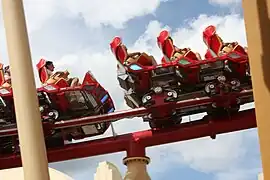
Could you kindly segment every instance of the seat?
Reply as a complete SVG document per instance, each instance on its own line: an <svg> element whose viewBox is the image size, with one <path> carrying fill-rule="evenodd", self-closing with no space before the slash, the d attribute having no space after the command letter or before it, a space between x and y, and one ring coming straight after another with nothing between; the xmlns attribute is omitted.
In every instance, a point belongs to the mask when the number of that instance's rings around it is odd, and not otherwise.
<svg viewBox="0 0 270 180"><path fill-rule="evenodd" d="M143 66L153 66L157 65L157 63L153 56L149 55L144 52L142 53L141 54L141 55L136 58L135 61L137 61L137 63Z"/></svg>
<svg viewBox="0 0 270 180"><path fill-rule="evenodd" d="M212 57L217 57L221 51L223 46L223 44L222 40L216 33L216 27L212 25L209 25L203 32L203 40L206 45L208 48L208 50Z"/></svg>
<svg viewBox="0 0 270 180"><path fill-rule="evenodd" d="M247 55L247 48L245 48L242 46L238 44L233 48L233 51L235 51L245 55Z"/></svg>
<svg viewBox="0 0 270 180"><path fill-rule="evenodd" d="M189 48L185 48L176 50L176 48L173 43L173 41L169 35L169 33L167 30L163 30L159 35L157 38L157 42L160 49L161 49L164 56L164 57L162 60L162 62L171 61L175 59L177 59L181 57L187 57L190 59L194 60L198 60L202 59L198 57L201 57L195 53Z"/></svg>
<svg viewBox="0 0 270 180"><path fill-rule="evenodd" d="M137 54L135 53L128 54L126 46L122 44L122 41L120 37L115 37L110 44L112 52L113 52L118 62L124 65L125 64L127 65L133 63L137 63L143 66L150 66L157 65L157 64L153 56L150 56L144 52L142 53L136 53L140 55L134 56L129 56L132 54Z"/></svg>
<svg viewBox="0 0 270 180"><path fill-rule="evenodd" d="M179 51L175 51L175 54L172 56L175 57L177 59L181 57L186 57L192 60L198 60L202 59L197 57L199 56L200 57L199 53L198 55L192 51L191 52L190 48L182 48L184 49L179 49Z"/></svg>
<svg viewBox="0 0 270 180"><path fill-rule="evenodd" d="M68 83L66 79L67 77L61 74L63 73L59 72L54 73L50 78L47 71L47 70L45 66L46 64L46 60L44 59L40 59L39 63L36 66L38 70L39 78L41 82L43 85L52 84L56 85L60 87L67 87L69 86Z"/></svg>

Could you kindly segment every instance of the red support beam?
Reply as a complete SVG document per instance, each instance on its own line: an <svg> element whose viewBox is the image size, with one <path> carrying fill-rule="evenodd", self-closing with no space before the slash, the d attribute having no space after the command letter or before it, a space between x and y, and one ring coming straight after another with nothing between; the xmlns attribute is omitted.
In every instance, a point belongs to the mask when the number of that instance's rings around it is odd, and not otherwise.
<svg viewBox="0 0 270 180"><path fill-rule="evenodd" d="M55 162L87 157L123 151L127 151L128 157L143 155L145 147L153 146L198 138L210 136L213 134L219 134L248 129L256 127L255 111L253 109L240 112L230 117L231 118L225 117L210 120L206 118L202 120L195 121L181 124L172 128L155 131L148 130L112 137L95 140L74 144L67 145L61 148L48 150L48 158L49 162ZM16 167L21 166L20 156L13 156L0 157L0 169Z"/></svg>

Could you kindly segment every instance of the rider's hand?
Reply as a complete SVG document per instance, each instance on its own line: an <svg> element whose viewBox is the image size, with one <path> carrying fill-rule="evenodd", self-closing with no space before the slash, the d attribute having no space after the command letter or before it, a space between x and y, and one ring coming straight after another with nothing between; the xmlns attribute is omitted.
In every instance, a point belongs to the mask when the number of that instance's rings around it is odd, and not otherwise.
<svg viewBox="0 0 270 180"><path fill-rule="evenodd" d="M136 52L135 51L134 56L140 56L142 54L140 52Z"/></svg>

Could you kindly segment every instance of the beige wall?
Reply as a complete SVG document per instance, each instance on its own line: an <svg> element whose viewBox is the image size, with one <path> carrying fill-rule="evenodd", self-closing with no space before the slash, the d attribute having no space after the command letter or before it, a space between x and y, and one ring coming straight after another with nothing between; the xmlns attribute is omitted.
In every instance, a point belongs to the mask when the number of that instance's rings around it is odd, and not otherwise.
<svg viewBox="0 0 270 180"><path fill-rule="evenodd" d="M0 180L24 180L23 170L20 166L20 168L14 168L10 169L0 170ZM73 179L61 172L51 168L49 168L50 179L53 180L73 180Z"/></svg>
<svg viewBox="0 0 270 180"><path fill-rule="evenodd" d="M122 178L121 174L118 169L115 165L109 162L105 161L100 163L99 164L97 168L96 173L94 175L94 180L122 180Z"/></svg>

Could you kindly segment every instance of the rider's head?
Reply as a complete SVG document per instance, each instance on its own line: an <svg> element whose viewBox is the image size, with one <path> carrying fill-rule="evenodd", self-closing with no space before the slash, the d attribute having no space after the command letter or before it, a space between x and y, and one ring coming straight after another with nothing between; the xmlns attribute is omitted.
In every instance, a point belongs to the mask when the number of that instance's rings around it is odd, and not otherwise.
<svg viewBox="0 0 270 180"><path fill-rule="evenodd" d="M54 67L55 69L53 62L51 61L47 61L45 65L46 68L51 71L54 71Z"/></svg>
<svg viewBox="0 0 270 180"><path fill-rule="evenodd" d="M10 73L10 66L6 66L4 69L4 73Z"/></svg>

